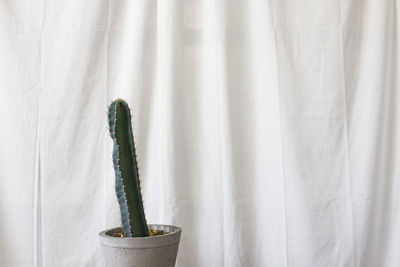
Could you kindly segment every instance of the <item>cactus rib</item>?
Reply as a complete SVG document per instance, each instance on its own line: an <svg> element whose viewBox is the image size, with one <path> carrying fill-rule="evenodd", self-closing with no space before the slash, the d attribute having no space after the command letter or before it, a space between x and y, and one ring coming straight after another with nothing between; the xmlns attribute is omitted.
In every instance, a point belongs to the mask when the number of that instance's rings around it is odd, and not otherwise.
<svg viewBox="0 0 400 267"><path fill-rule="evenodd" d="M138 168L134 140L132 130L130 109L127 103L121 99L117 99L111 103L108 110L109 128L111 136L113 140L113 161L116 181L115 188L120 208L123 233L125 237L140 237L149 236L149 231L145 217L141 192Z"/></svg>

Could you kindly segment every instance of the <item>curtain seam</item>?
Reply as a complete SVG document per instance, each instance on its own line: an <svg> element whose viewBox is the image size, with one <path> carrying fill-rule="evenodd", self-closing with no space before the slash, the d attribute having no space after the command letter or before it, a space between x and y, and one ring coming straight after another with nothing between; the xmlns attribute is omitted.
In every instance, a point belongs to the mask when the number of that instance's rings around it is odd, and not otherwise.
<svg viewBox="0 0 400 267"><path fill-rule="evenodd" d="M283 147L282 128L281 107L281 103L279 89L279 81L278 68L277 71L277 75L276 73L277 79L277 87L278 109L279 132L280 139L279 142L280 152L281 174L281 185L284 209L284 213L285 235L285 247L286 261L285 263L286 267L290 266L289 261L288 251L289 251L288 237L287 212L287 203L286 186L285 175L286 177L285 170L285 166L283 156L283 151L284 151ZM275 29L274 30L274 41L275 53L275 57L277 57ZM275 60L276 68L278 64L277 62L277 58Z"/></svg>
<svg viewBox="0 0 400 267"><path fill-rule="evenodd" d="M216 74L217 89L218 93L217 94L218 99L217 101L219 110L217 118L218 130L218 159L221 167L220 170L221 203L221 227L220 232L222 236L222 262L221 266L225 266L225 239L226 235L225 218L225 192L224 188L225 183L226 171L224 167L223 152L224 148L222 143L223 137L222 117L225 113L223 107L223 90L226 86L224 83L225 79L223 78L226 76L222 67L226 56L226 53L223 51L222 46L225 41L225 32L222 21L218 19L217 8L217 4L215 0L213 0L213 8L216 25L214 29L215 37L215 48L219 56L215 57L215 63L217 75Z"/></svg>
<svg viewBox="0 0 400 267"><path fill-rule="evenodd" d="M161 9L165 8L165 2L156 0L157 13L156 14L156 63L157 61L156 70L156 78L155 87L156 85L155 93L158 97L156 101L158 106L157 119L163 118L167 112L167 107L165 103L167 100L167 91L171 87L169 83L165 81L165 75L163 75L163 70L165 67L166 62L165 55L161 52L162 48L161 43L165 38L162 26L166 27L167 24L164 11L163 13ZM168 157L166 156L167 150L166 146L167 140L166 142L167 134L166 136L167 119L165 119L160 121L158 141L159 143L160 162L161 162L159 170L161 190L160 194L160 215L159 213L160 222L164 222L167 217L167 196L166 172L165 161ZM165 90L161 89L161 84L167 84Z"/></svg>
<svg viewBox="0 0 400 267"><path fill-rule="evenodd" d="M105 107L107 107L110 95L109 90L109 34L110 30L111 2L112 1L108 0L107 3L107 20L105 36L106 40L105 41ZM107 144L107 133L104 139L105 151L104 159L105 165L105 172L103 184L103 207L107 207L108 200L106 196L107 196L108 186L108 175L110 172L110 166L108 163L108 155L111 155L110 148ZM106 219L108 216L108 211L104 208L103 229L106 229L107 225L107 221ZM108 116L107 119L107 126L108 124ZM106 115L108 110L107 108Z"/></svg>
<svg viewBox="0 0 400 267"><path fill-rule="evenodd" d="M37 92L38 90L37 102L38 100L37 112L38 120L37 118L36 147L36 157L35 168L34 189L33 214L33 267L39 267L43 265L43 237L42 220L43 222L42 213L42 172L43 167L42 160L42 148L41 150L42 142L42 131L41 127L42 123L41 118L43 99L43 54L44 50L43 43L46 18L46 0L42 1L40 36L39 45L38 82Z"/></svg>
<svg viewBox="0 0 400 267"><path fill-rule="evenodd" d="M271 1L268 1L269 5L271 23L273 34L273 39L275 66L276 69L275 76L277 92L276 96L277 98L278 111L279 133L280 164L281 164L281 188L282 192L284 216L283 217L284 223L285 257L285 266L288 267L290 266L288 251L289 251L288 236L287 213L287 198L286 194L285 171L285 166L283 156L283 145L282 130L281 107L281 102L279 88L279 80L278 61L278 57L276 29L273 11Z"/></svg>
<svg viewBox="0 0 400 267"><path fill-rule="evenodd" d="M350 155L348 125L348 109L347 90L346 81L347 79L345 71L344 41L343 30L344 30L343 19L344 19L342 6L343 4L342 0L339 2L340 26L340 35L341 45L342 61L343 85L342 83L343 89L344 113L344 124L345 146L346 168L347 184L349 192L348 200L350 201L349 205L351 217L351 233L352 237L353 261L353 266L356 267L357 265L357 252L355 240L355 230L354 213L353 200L352 198L353 194L353 190L351 182L351 168Z"/></svg>

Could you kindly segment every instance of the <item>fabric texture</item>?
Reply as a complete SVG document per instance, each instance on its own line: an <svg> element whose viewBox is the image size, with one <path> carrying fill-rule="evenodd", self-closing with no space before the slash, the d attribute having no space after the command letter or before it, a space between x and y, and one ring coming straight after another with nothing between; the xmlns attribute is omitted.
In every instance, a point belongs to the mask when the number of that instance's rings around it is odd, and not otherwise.
<svg viewBox="0 0 400 267"><path fill-rule="evenodd" d="M107 105L117 97L123 98L131 105L145 209L148 223L174 224L183 228L176 266L230 267L235 266L287 267L400 267L400 133L399 56L400 20L398 0L306 0L300 1L278 0L123 0L117 1L95 0L0 0L0 266L5 267L51 267L104 266L98 235L99 231L120 225L111 158L112 141L107 132Z"/></svg>

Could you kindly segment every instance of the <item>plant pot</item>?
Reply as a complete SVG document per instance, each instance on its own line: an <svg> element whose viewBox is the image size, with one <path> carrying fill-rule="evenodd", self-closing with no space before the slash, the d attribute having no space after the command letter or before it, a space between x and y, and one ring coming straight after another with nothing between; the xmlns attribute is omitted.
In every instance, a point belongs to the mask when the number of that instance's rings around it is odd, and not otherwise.
<svg viewBox="0 0 400 267"><path fill-rule="evenodd" d="M154 230L163 230L166 234L147 237L112 237L113 234L122 232L121 227L106 230L99 233L101 245L102 245L106 264L107 267L154 267L158 266L167 267L173 267L175 264L181 233L181 228L170 225L162 225L152 224L148 227Z"/></svg>

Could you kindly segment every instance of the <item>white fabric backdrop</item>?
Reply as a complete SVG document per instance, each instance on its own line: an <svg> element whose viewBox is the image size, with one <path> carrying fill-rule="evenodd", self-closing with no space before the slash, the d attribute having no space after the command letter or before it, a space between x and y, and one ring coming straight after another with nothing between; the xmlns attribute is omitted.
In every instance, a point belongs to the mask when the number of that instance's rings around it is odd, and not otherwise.
<svg viewBox="0 0 400 267"><path fill-rule="evenodd" d="M133 106L133 122L139 158L146 212L149 222L181 225L183 229L177 266L344 267L400 267L400 168L399 51L400 25L399 0L290 1L286 0L180 0L126 0L114 1L74 0L64 1L0 0L0 265L4 267L25 266L104 266L97 234L102 230L119 224L111 157L111 140L107 133L106 111L111 99L123 97Z"/></svg>

